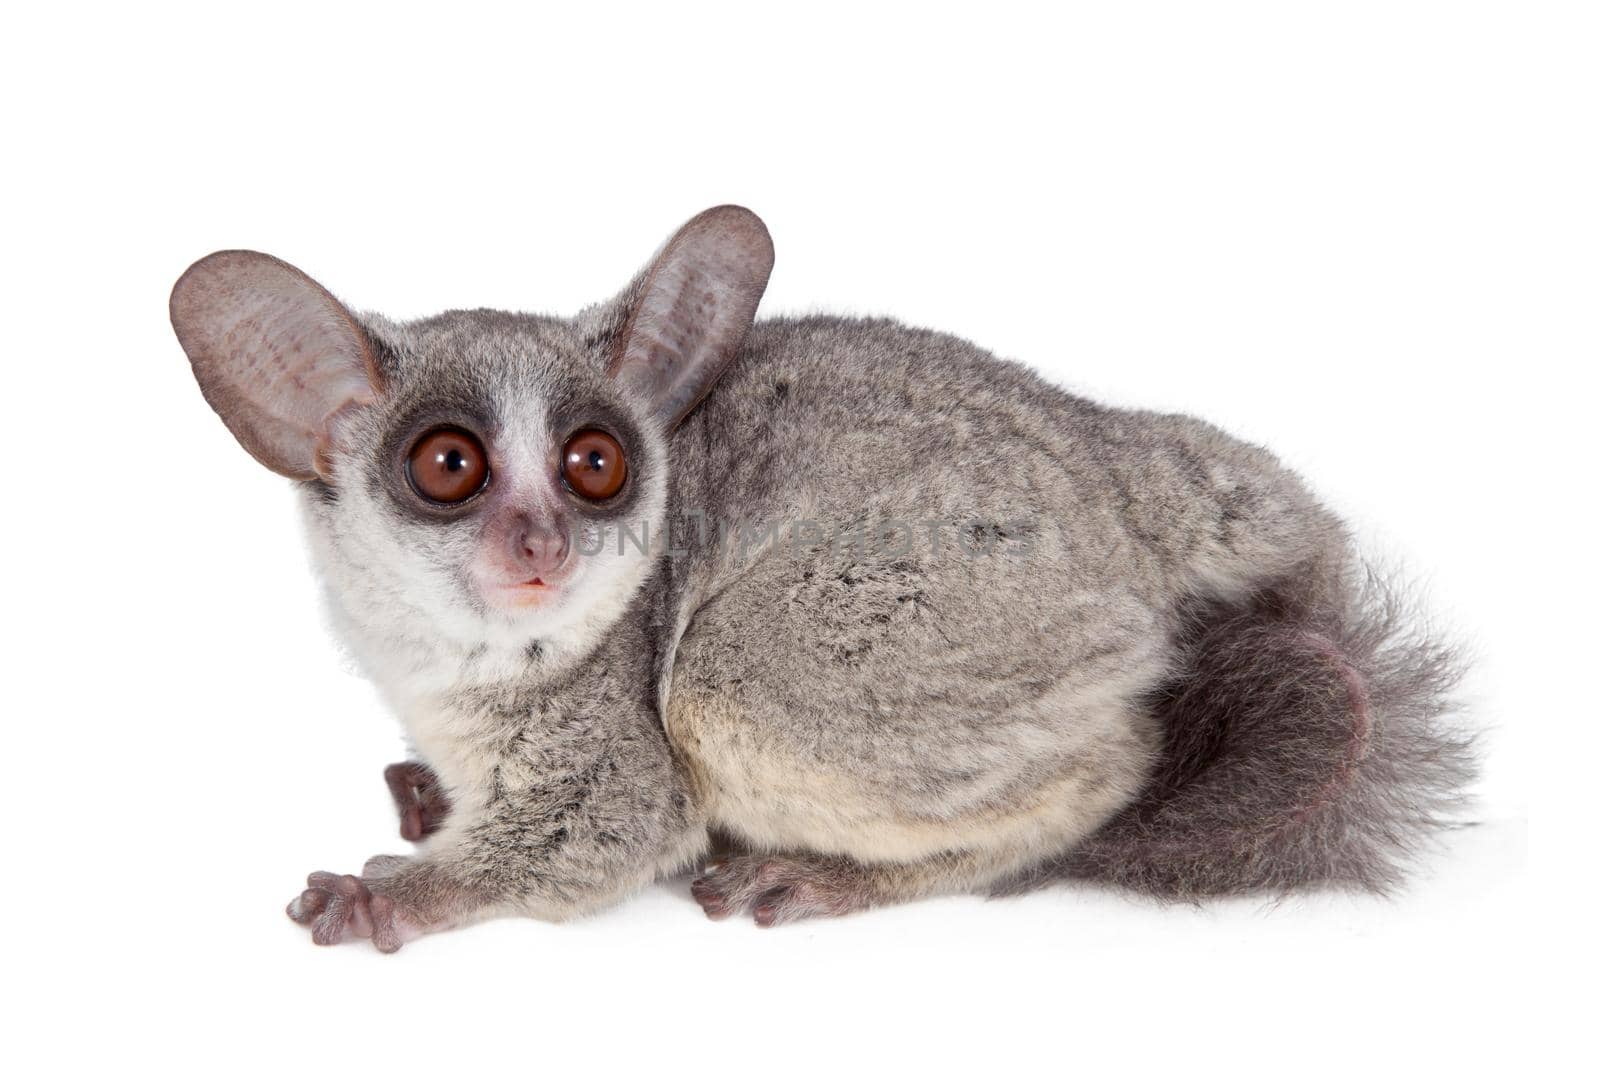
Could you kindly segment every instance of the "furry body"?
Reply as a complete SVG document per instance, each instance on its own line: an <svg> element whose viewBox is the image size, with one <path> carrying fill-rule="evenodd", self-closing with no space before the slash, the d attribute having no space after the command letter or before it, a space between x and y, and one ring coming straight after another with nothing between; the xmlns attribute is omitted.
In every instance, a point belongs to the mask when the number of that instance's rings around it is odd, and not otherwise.
<svg viewBox="0 0 1600 1067"><path fill-rule="evenodd" d="M446 646L423 650L409 671L382 658L367 665L399 699L419 756L437 770L456 807L453 825L426 847L487 872L517 871L506 907L553 918L600 906L702 856L714 831L757 853L848 859L871 873L851 890L876 902L935 891L991 888L1059 863L1092 876L1112 861L1060 860L1150 786L1164 747L1162 691L1194 666L1189 607L1201 603L1250 615L1252 600L1303 571L1344 566L1344 530L1271 456L1190 418L1110 410L1070 396L958 339L885 322L816 318L756 324L735 366L672 437L667 514L729 517L740 530L778 530L738 551L737 532L710 546L682 519L668 557L658 543L649 580L589 654ZM1288 887L1339 871L1255 872L1146 861L1136 882L1172 895ZM839 537L796 548L791 520L811 518L831 533L901 517L940 520L942 553L933 556L929 531L914 553L848 551ZM974 518L1014 525L1029 551L966 552L958 541ZM1282 803L1270 766L1253 793L1231 793L1208 810L1239 808L1241 795ZM375 635L367 620L351 644L407 646L406 634ZM324 496L306 489L313 532ZM1334 732L1350 714L1336 694Z"/></svg>

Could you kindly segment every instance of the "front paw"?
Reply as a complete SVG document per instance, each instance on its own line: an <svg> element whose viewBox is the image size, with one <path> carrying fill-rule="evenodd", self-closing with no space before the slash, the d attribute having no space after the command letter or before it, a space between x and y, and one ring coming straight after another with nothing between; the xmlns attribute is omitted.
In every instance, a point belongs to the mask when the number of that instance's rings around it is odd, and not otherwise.
<svg viewBox="0 0 1600 1067"><path fill-rule="evenodd" d="M369 940L382 952L391 953L398 950L406 939L407 924L396 901L383 891L383 879L315 872L307 878L307 888L287 905L287 914L298 923L310 927L313 941L319 945L334 945L348 939Z"/></svg>
<svg viewBox="0 0 1600 1067"><path fill-rule="evenodd" d="M436 776L425 764L413 761L389 765L384 772L385 780L396 804L401 819L400 834L407 841L420 841L434 832L443 822L450 811L450 803Z"/></svg>

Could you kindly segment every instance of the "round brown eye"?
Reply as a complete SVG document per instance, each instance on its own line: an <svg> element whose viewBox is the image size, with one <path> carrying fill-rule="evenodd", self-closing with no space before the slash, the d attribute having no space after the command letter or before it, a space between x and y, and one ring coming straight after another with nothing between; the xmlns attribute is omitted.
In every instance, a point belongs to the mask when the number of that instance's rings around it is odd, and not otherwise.
<svg viewBox="0 0 1600 1067"><path fill-rule="evenodd" d="M475 494L487 481L489 466L483 447L476 438L464 431L454 428L439 428L424 434L411 449L408 464L408 472L412 486L420 496L435 503L452 504L463 501Z"/></svg>
<svg viewBox="0 0 1600 1067"><path fill-rule="evenodd" d="M563 449L562 472L565 482L576 494L593 501L602 501L613 497L622 487L626 478L626 462L620 445L610 434L594 429L587 429L578 432L569 439Z"/></svg>

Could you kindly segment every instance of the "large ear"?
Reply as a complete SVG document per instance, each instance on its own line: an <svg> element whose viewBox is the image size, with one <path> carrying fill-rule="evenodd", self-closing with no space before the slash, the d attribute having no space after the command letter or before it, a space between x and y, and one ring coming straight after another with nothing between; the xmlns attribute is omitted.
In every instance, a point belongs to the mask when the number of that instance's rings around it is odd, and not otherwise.
<svg viewBox="0 0 1600 1067"><path fill-rule="evenodd" d="M380 381L369 340L351 314L321 286L291 265L256 251L221 251L195 262L176 283L170 299L170 318L205 398L248 452L273 471L297 480L329 479L328 453L340 415L375 400Z"/></svg>
<svg viewBox="0 0 1600 1067"><path fill-rule="evenodd" d="M679 229L644 272L611 363L610 374L651 404L654 415L663 426L671 429L700 402L733 359L751 323L774 263L773 246L765 225L751 210L726 204L700 213Z"/></svg>

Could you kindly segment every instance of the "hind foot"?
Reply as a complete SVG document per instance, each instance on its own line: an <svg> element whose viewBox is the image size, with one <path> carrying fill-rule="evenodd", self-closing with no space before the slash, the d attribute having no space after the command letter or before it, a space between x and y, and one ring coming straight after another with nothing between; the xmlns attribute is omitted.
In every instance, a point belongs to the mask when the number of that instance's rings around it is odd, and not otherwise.
<svg viewBox="0 0 1600 1067"><path fill-rule="evenodd" d="M813 917L838 916L865 909L874 903L874 890L869 873L855 862L839 858L804 856L741 856L725 858L692 884L691 893L709 918L720 919L748 909L758 926L768 927Z"/></svg>

